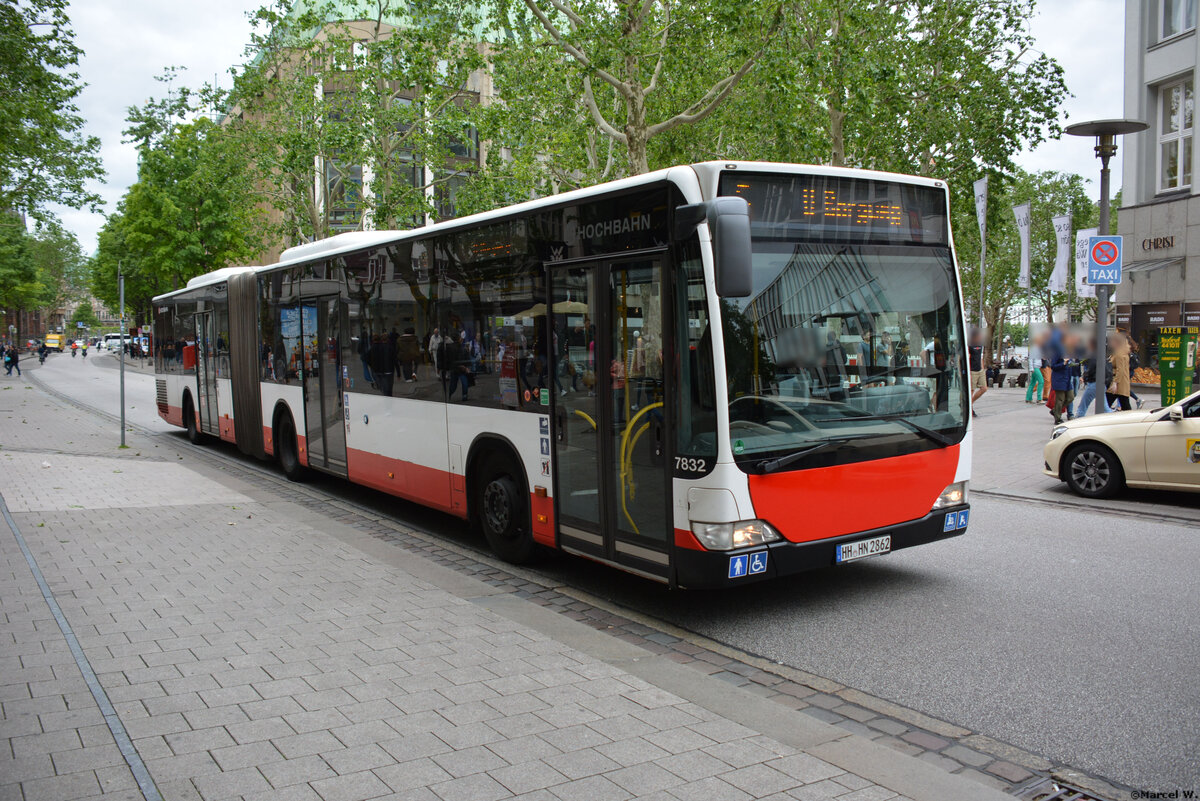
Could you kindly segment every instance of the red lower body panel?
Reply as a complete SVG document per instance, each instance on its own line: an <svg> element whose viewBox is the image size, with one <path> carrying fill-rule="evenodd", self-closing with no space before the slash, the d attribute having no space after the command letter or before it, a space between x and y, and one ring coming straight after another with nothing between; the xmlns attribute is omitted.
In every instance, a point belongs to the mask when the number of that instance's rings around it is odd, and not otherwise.
<svg viewBox="0 0 1200 801"><path fill-rule="evenodd" d="M959 445L919 453L842 465L773 474L749 476L749 489L756 516L769 522L790 542L806 542L860 532L918 519L928 515L938 496L955 478L959 460Z"/></svg>

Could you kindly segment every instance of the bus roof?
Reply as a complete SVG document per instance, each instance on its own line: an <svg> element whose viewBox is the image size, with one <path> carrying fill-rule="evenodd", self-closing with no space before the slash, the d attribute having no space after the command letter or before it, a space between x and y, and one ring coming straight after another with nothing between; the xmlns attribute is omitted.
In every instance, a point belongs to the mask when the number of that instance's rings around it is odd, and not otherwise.
<svg viewBox="0 0 1200 801"><path fill-rule="evenodd" d="M692 203L714 195L718 177L722 171L733 170L840 176L863 179L891 181L940 188L945 188L944 182L931 178L851 168L768 162L732 161L712 161L683 166L677 166L532 200L476 214L405 230L353 231L284 249L277 263L261 266L226 267L192 278L184 288L156 296L154 302L185 294L191 290L222 282L234 274L250 271L266 272L322 258L329 258L406 239L423 237L585 199L596 195L674 179L690 195L685 187L700 184L700 196L688 198Z"/></svg>

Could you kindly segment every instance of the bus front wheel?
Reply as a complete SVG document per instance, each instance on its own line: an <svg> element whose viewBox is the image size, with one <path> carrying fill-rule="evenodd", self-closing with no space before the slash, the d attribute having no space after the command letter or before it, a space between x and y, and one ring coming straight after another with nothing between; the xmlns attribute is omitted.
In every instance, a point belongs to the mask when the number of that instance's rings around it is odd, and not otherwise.
<svg viewBox="0 0 1200 801"><path fill-rule="evenodd" d="M300 462L297 436L294 424L290 414L285 412L281 415L276 428L275 443L281 468L288 479L294 482L304 481L307 476L307 470Z"/></svg>
<svg viewBox="0 0 1200 801"><path fill-rule="evenodd" d="M523 483L508 459L492 456L485 465L475 486L475 517L492 551L505 562L516 564L528 562L533 557L534 547L530 525L529 499L522 489Z"/></svg>

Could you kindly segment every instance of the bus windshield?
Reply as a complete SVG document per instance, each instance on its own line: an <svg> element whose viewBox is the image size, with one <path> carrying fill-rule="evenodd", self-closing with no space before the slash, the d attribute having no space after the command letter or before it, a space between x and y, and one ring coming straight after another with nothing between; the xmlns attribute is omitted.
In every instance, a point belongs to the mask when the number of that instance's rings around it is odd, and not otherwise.
<svg viewBox="0 0 1200 801"><path fill-rule="evenodd" d="M934 190L882 182L803 176L775 176L760 180L740 176L727 194L743 194L750 202L753 242L753 291L749 297L722 300L725 355L729 385L730 437L734 458L745 471L758 473L820 467L918 452L961 441L967 418L961 314L946 226L944 195ZM859 226L855 215L871 215Z"/></svg>

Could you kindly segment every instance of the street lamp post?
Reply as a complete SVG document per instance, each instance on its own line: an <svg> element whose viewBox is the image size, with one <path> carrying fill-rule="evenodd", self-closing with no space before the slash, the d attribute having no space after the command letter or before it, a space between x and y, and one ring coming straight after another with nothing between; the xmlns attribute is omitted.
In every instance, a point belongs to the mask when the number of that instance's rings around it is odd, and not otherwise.
<svg viewBox="0 0 1200 801"><path fill-rule="evenodd" d="M126 447L125 396L125 314L123 261L118 261L118 275L120 315L120 338L119 343L120 349L120 448Z"/></svg>
<svg viewBox="0 0 1200 801"><path fill-rule="evenodd" d="M1099 236L1108 236L1110 212L1110 176L1109 161L1117 152L1116 136L1141 132L1148 128L1148 124L1140 120L1122 119L1108 119L1077 123L1068 127L1064 130L1068 135L1094 137L1096 141L1095 152L1102 164L1101 170L1098 232ZM1096 287L1097 293L1095 373L1097 384L1104 384L1105 372L1104 364L1107 360L1107 328L1108 304L1111 285L1101 284ZM1097 388L1094 413L1103 413L1107 408L1105 386Z"/></svg>

